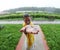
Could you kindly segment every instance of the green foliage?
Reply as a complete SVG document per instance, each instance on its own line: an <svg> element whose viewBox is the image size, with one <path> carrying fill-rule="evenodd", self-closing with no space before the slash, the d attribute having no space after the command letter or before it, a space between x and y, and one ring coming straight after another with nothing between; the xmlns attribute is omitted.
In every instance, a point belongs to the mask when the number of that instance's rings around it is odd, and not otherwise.
<svg viewBox="0 0 60 50"><path fill-rule="evenodd" d="M43 12L45 13L41 12L30 12L29 15L30 13L31 17L36 18L40 18L41 16L41 18L54 19L60 19L60 14L55 14L49 13ZM16 14L12 14L2 15L1 14L0 19L15 19L18 18L16 19L22 18L23 20L23 15L25 14L21 13L20 14L18 13L14 13Z"/></svg>
<svg viewBox="0 0 60 50"><path fill-rule="evenodd" d="M13 25L15 24L6 24L8 25L4 25L4 30L3 28L0 32L0 50L15 50L16 46L17 45L19 40L21 36L21 33L19 31L22 26L23 25L17 24Z"/></svg>
<svg viewBox="0 0 60 50"><path fill-rule="evenodd" d="M40 25L42 29L42 31L43 31L47 41L48 45L50 49L51 50L60 50L60 24L43 24L41 25Z"/></svg>

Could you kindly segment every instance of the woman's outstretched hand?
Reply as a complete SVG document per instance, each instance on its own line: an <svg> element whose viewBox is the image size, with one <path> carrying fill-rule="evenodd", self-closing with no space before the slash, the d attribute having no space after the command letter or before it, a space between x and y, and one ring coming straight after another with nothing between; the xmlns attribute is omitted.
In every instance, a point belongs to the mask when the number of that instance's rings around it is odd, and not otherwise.
<svg viewBox="0 0 60 50"><path fill-rule="evenodd" d="M29 33L34 34L38 34L39 30L39 29L33 26L32 28L31 25L28 25L24 27L20 30L20 32Z"/></svg>

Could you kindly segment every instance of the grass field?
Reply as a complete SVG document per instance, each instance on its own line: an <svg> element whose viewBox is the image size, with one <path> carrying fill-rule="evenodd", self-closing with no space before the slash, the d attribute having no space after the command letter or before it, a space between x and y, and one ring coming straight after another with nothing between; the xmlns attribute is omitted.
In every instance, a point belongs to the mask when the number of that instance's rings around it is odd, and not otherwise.
<svg viewBox="0 0 60 50"><path fill-rule="evenodd" d="M17 44L21 36L21 33L19 31L22 26L23 25L17 24L7 24L3 25L5 27L2 29L0 29L0 50L15 50ZM51 50L60 50L60 24L42 24L40 25L42 29L42 31L43 31L47 41L48 45L50 49Z"/></svg>
<svg viewBox="0 0 60 50"><path fill-rule="evenodd" d="M23 25L17 24L7 24L2 26L4 26L4 28L2 29L0 29L0 50L15 50L16 46L17 45L19 40L21 36L21 33L19 31L22 26Z"/></svg>
<svg viewBox="0 0 60 50"><path fill-rule="evenodd" d="M42 31L43 31L47 41L48 45L50 49L51 50L60 50L60 24L43 24L41 25L40 25L42 29Z"/></svg>

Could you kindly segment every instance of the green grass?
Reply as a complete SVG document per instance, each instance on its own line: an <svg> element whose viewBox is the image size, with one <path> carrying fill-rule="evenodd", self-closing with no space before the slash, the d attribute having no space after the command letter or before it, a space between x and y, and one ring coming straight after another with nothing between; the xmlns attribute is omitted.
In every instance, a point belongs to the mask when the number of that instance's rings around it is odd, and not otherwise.
<svg viewBox="0 0 60 50"><path fill-rule="evenodd" d="M51 50L60 50L60 24L43 24L41 25L40 25L42 29L42 31L43 31L47 41L48 45L50 49Z"/></svg>
<svg viewBox="0 0 60 50"><path fill-rule="evenodd" d="M6 24L2 26L4 26L4 28L2 29L0 29L0 50L15 50L16 46L17 45L19 40L21 36L21 33L19 31L21 27L22 29L22 25L18 24ZM42 29L42 31L43 31L47 41L48 45L50 49L51 50L60 50L60 24L42 24L40 25Z"/></svg>
<svg viewBox="0 0 60 50"><path fill-rule="evenodd" d="M23 25L17 24L7 24L3 25L4 27L4 28L0 30L0 50L15 50L16 46L17 45L19 40L21 36L21 33L19 31L22 26Z"/></svg>

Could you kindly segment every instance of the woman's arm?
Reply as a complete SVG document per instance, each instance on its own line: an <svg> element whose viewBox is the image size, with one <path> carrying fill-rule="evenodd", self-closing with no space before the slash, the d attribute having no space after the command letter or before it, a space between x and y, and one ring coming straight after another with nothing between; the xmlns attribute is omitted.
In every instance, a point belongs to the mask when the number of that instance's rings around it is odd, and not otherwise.
<svg viewBox="0 0 60 50"><path fill-rule="evenodd" d="M20 31L20 32L24 32L26 28L27 27L23 27Z"/></svg>

